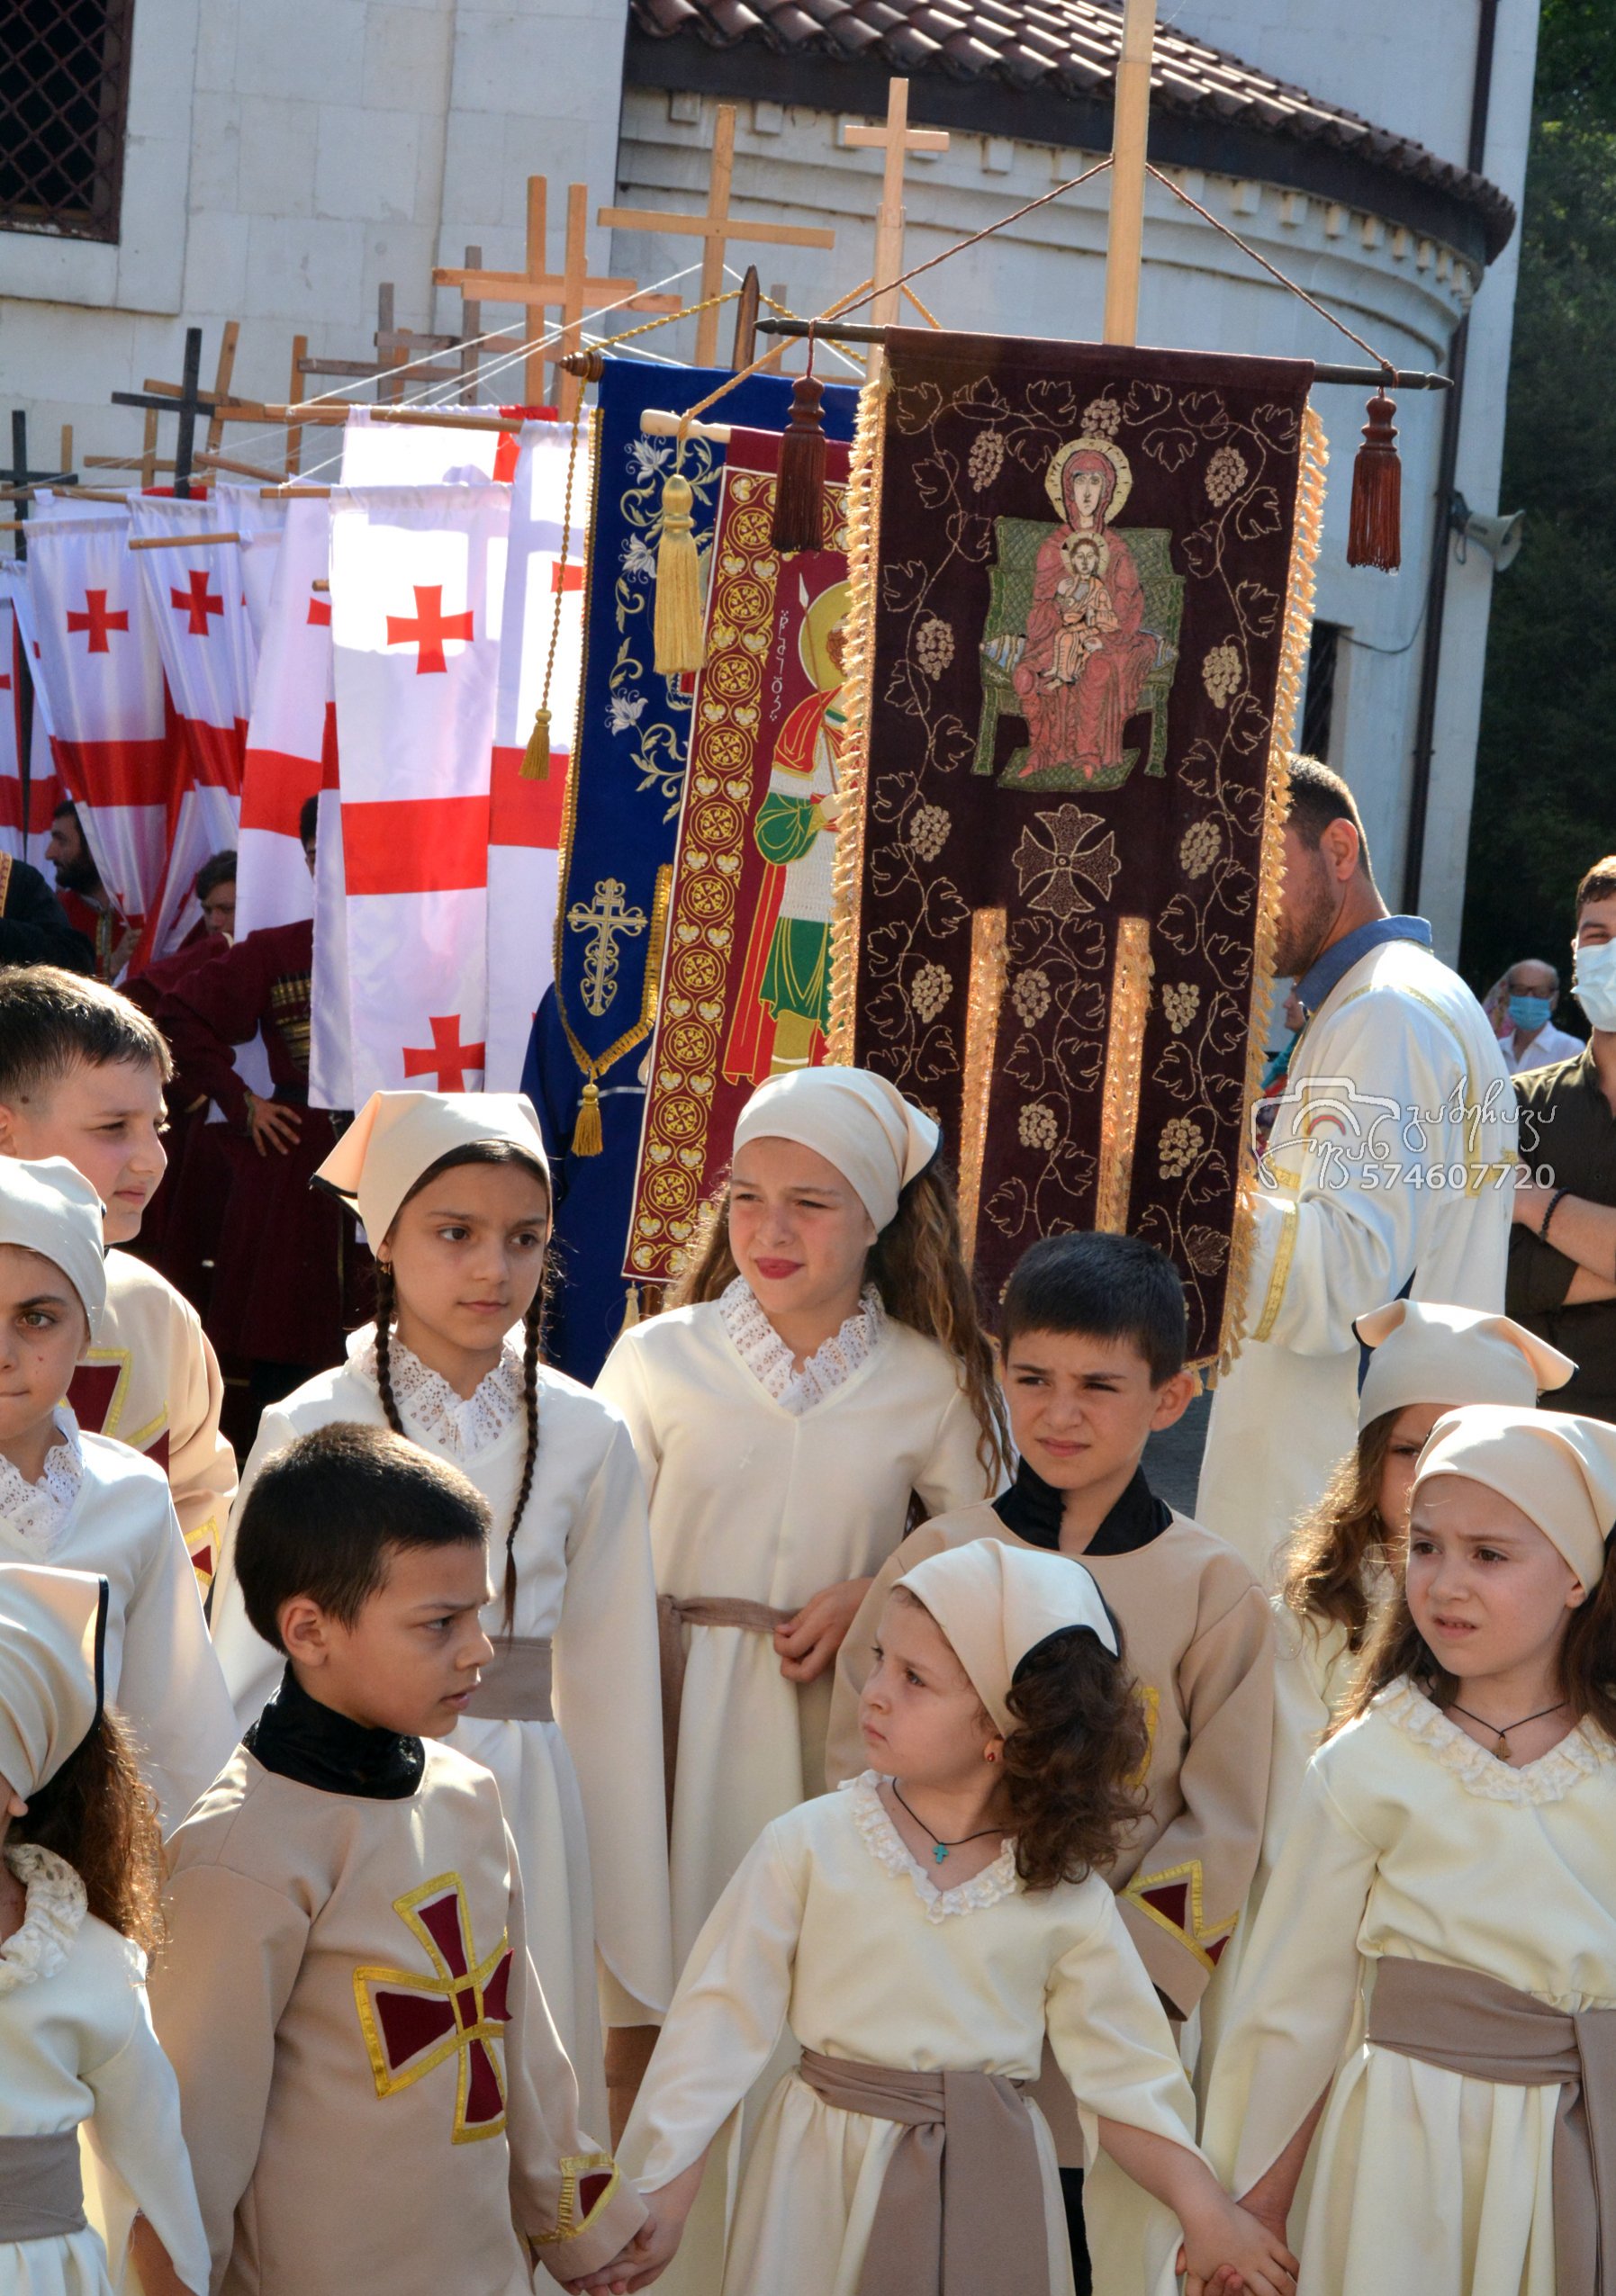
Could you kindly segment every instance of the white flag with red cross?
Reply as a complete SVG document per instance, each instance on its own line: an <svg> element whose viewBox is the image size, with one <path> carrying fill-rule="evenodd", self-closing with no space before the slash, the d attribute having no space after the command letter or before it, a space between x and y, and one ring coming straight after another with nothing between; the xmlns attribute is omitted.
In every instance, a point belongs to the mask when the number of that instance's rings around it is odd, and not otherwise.
<svg viewBox="0 0 1616 2296"><path fill-rule="evenodd" d="M341 483L348 487L378 485L509 482L515 477L519 437L515 430L479 428L455 423L446 412L431 422L393 422L375 419L375 410L366 405L350 408L342 436ZM555 410L477 405L451 410L484 420L492 416L514 422L528 412L538 418L553 418Z"/></svg>
<svg viewBox="0 0 1616 2296"><path fill-rule="evenodd" d="M214 852L237 847L242 767L251 690L251 648L238 543L207 538L221 533L216 503L136 496L130 506L134 535L178 545L130 553L138 565L183 738L185 770L170 800L167 862L164 887L131 964L134 970L172 949L198 919L192 885L197 870Z"/></svg>
<svg viewBox="0 0 1616 2296"><path fill-rule="evenodd" d="M255 683L289 504L285 499L263 500L263 489L257 484L232 483L221 479L215 492L219 529L235 531L240 536L239 553L248 626L250 678Z"/></svg>
<svg viewBox="0 0 1616 2296"><path fill-rule="evenodd" d="M491 760L510 491L506 486L447 485L336 490L330 502L332 631L342 816L352 1101L357 1107L377 1088L480 1089L486 1067L486 899ZM325 994L317 938L314 1002Z"/></svg>
<svg viewBox="0 0 1616 2296"><path fill-rule="evenodd" d="M185 770L180 736L168 703L158 643L129 538L128 514L110 509L104 515L31 520L28 581L39 655L35 671L46 692L52 752L58 776L75 805L99 876L118 913L131 925L142 925L156 910L167 862L169 805Z"/></svg>
<svg viewBox="0 0 1616 2296"><path fill-rule="evenodd" d="M559 849L582 678L583 578L591 474L587 430L566 424L535 420L523 425L514 475L493 751L488 881L488 978L487 1089L513 1090L519 1087L534 1012L553 974L555 918L559 889ZM546 696L551 718L547 778L525 779L520 770L537 710Z"/></svg>
<svg viewBox="0 0 1616 2296"><path fill-rule="evenodd" d="M13 559L0 562L0 581L14 617L14 649L8 667L12 683L1 698L8 706L8 716L18 730L18 785L14 793L4 793L6 822L14 824L15 844L5 848L41 866L41 850L50 833L55 810L66 794L57 776L50 741L48 697L39 671L39 648L33 627L32 594L28 587L26 561ZM22 743L28 741L28 826L23 831ZM32 711L25 714L22 702L28 687L32 689ZM25 664L27 687L21 672Z"/></svg>
<svg viewBox="0 0 1616 2296"><path fill-rule="evenodd" d="M314 895L298 829L302 809L321 786L326 759L335 760L335 710L332 694L331 606L329 593L330 518L326 500L299 499L289 501L266 613L244 758L238 869L237 934L300 921L313 914Z"/></svg>

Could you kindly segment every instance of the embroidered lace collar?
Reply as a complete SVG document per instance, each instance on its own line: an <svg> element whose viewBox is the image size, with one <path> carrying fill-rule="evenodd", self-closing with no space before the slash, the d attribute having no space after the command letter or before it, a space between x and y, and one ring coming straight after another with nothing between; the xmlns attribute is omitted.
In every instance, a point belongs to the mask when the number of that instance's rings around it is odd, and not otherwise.
<svg viewBox="0 0 1616 2296"><path fill-rule="evenodd" d="M42 1475L37 1482L31 1482L10 1459L0 1454L0 1513L18 1535L44 1557L49 1557L78 1498L83 1478L83 1462L77 1425L65 1408L57 1414L57 1427L61 1438L46 1454Z"/></svg>
<svg viewBox="0 0 1616 2296"><path fill-rule="evenodd" d="M877 1863L890 1873L909 1879L932 1923L993 1905L1017 1889L1014 1840L1007 1836L998 1857L970 1880L949 1889L940 1889L916 1862L888 1813L879 1795L880 1773L871 1770L842 1784L838 1790L849 1796L852 1813L863 1842Z"/></svg>
<svg viewBox="0 0 1616 2296"><path fill-rule="evenodd" d="M737 1275L722 1294L718 1305L726 1330L748 1370L775 1402L793 1417L806 1414L847 1382L874 1353L885 1330L886 1313L876 1288L868 1284L862 1293L860 1309L798 1370L790 1350L775 1329L745 1279Z"/></svg>
<svg viewBox="0 0 1616 2296"><path fill-rule="evenodd" d="M394 1402L409 1433L461 1463L476 1457L498 1441L523 1409L524 1380L522 1353L507 1338L498 1364L487 1374L469 1399L465 1399L393 1335L390 1348L390 1376ZM358 1356L357 1368L373 1384L378 1380L374 1336Z"/></svg>
<svg viewBox="0 0 1616 2296"><path fill-rule="evenodd" d="M1578 1785L1616 1758L1616 1746L1586 1718L1545 1755L1519 1769L1500 1760L1446 1715L1406 1678L1389 1685L1377 1698L1373 1708L1431 1751L1439 1762L1469 1791L1483 1799L1539 1805L1562 1800Z"/></svg>
<svg viewBox="0 0 1616 2296"><path fill-rule="evenodd" d="M84 1881L66 1860L36 1842L20 1841L5 1846L4 1860L26 1890L25 1917L18 1930L0 1945L0 1996L57 1973L64 1964L87 1910Z"/></svg>

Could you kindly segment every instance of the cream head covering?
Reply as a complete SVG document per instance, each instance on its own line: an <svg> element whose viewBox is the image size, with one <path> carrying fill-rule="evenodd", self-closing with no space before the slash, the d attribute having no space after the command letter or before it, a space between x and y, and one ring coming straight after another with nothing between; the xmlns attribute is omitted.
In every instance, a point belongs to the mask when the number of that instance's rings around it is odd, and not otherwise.
<svg viewBox="0 0 1616 2296"><path fill-rule="evenodd" d="M383 1241L401 1206L422 1175L453 1150L479 1143L506 1141L528 1153L549 1179L549 1166L536 1111L525 1094L504 1093L448 1094L411 1091L374 1092L313 1178L356 1209L373 1248Z"/></svg>
<svg viewBox="0 0 1616 2296"><path fill-rule="evenodd" d="M0 1243L27 1247L56 1265L71 1283L84 1307L93 1340L106 1301L106 1282L102 1202L95 1189L68 1159L57 1157L33 1162L0 1157Z"/></svg>
<svg viewBox="0 0 1616 2296"><path fill-rule="evenodd" d="M885 1229L896 1216L902 1190L928 1167L936 1154L941 1136L938 1125L886 1080L857 1067L807 1067L770 1078L751 1095L736 1122L734 1150L760 1137L784 1138L824 1156L852 1185L878 1229Z"/></svg>
<svg viewBox="0 0 1616 2296"><path fill-rule="evenodd" d="M1532 1407L1539 1392L1563 1387L1577 1368L1573 1360L1505 1316L1445 1304L1397 1300L1357 1319L1353 1328L1359 1340L1372 1351L1359 1397L1359 1432L1374 1419L1413 1404L1499 1403Z"/></svg>
<svg viewBox="0 0 1616 2296"><path fill-rule="evenodd" d="M1415 1475L1414 1502L1428 1485L1444 1477L1462 1477L1479 1482L1511 1501L1551 1540L1590 1594L1605 1569L1607 1540L1616 1521L1616 1427L1601 1420L1513 1405L1475 1404L1450 1412L1438 1422L1422 1453Z"/></svg>
<svg viewBox="0 0 1616 2296"><path fill-rule="evenodd" d="M0 1564L0 1776L25 1800L48 1783L87 1735L100 1715L107 1581L95 1574L30 1565Z"/></svg>
<svg viewBox="0 0 1616 2296"><path fill-rule="evenodd" d="M923 1560L897 1582L923 1604L945 1635L1001 1734L1008 1735L1017 1725L1006 1702L1018 1667L1030 1652L1052 1635L1074 1627L1091 1632L1114 1658L1120 1652L1116 1628L1097 1586L1087 1568L1072 1558L1013 1548L995 1538L982 1538Z"/></svg>

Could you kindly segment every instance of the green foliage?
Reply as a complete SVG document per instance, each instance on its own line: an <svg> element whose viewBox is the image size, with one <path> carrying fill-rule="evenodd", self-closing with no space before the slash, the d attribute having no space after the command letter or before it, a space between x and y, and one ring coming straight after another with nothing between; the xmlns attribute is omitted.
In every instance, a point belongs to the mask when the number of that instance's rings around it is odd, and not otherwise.
<svg viewBox="0 0 1616 2296"><path fill-rule="evenodd" d="M1610 762L1616 734L1616 0L1544 0L1533 136L1527 182L1500 501L1527 510L1526 541L1515 565L1494 584L1467 876L1463 963L1467 977L1485 986L1517 958L1539 954L1564 966L1573 887L1586 866L1616 847L1616 779Z"/></svg>

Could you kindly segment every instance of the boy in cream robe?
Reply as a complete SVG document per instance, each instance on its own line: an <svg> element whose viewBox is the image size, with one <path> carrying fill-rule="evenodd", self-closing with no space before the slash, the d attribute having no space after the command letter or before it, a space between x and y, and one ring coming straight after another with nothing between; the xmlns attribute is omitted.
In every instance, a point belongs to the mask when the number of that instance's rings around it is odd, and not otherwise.
<svg viewBox="0 0 1616 2296"><path fill-rule="evenodd" d="M608 2264L643 2222L644 2208L577 2123L576 2087L528 1956L519 1869L492 1777L444 1745L493 1652L477 1616L487 1598L487 1505L461 1473L388 1432L339 1423L300 1439L263 1470L237 1527L236 1566L254 1622L288 1654L283 1687L171 1845L167 1951L153 1993L156 2027L180 2079L184 2120L212 2258L213 2296L393 2296L400 2288L516 2296L531 2287L534 2256L569 2279Z"/></svg>
<svg viewBox="0 0 1616 2296"><path fill-rule="evenodd" d="M865 1769L856 1713L880 1612L893 1582L926 1557L983 1537L1079 1555L1123 1628L1124 1657L1138 1682L1151 1723L1147 1814L1109 1875L1128 1931L1170 2017L1180 2023L1193 2013L1233 1931L1258 1862L1266 1799L1273 1716L1274 1641L1270 1607L1248 1567L1231 1547L1152 1495L1140 1463L1150 1432L1174 1424L1195 1392L1194 1374L1184 1368L1185 1314L1181 1283L1169 1260L1138 1238L1088 1234L1046 1239L1024 1256L1004 1296L1001 1348L1011 1427L1022 1463L1009 1492L928 1521L909 1535L877 1576L839 1653L826 1769L833 1786ZM1074 2112L1047 2064L1038 2095L1056 2137L1077 2248L1082 2156ZM1107 2224L1121 2181L1097 2174L1085 2201L1097 2286L1126 2296L1126 2273L1108 2266L1112 2239Z"/></svg>
<svg viewBox="0 0 1616 2296"><path fill-rule="evenodd" d="M109 1247L132 1241L167 1166L159 1129L171 1061L160 1031L130 1000L101 983L44 966L0 969L0 1154L32 1160L60 1156L75 1165L96 1189L104 1205L104 1238ZM152 1459L164 1471L203 1598L207 1596L237 1480L235 1457L219 1426L223 1391L218 1364L194 1309L155 1268L114 1247L106 1256L107 1301L96 1336L76 1373L68 1398L81 1428L113 1438Z"/></svg>

